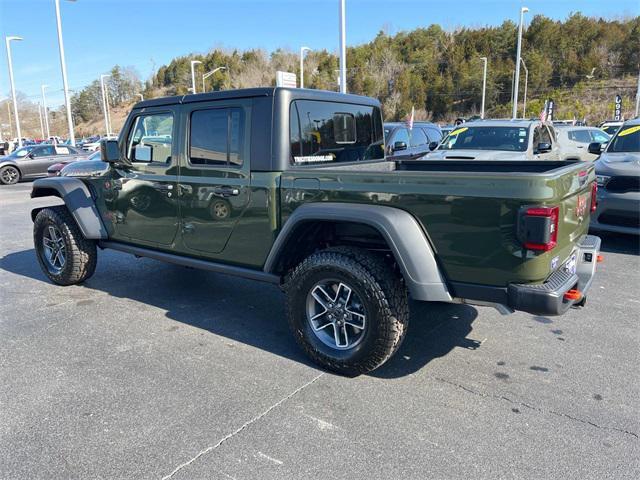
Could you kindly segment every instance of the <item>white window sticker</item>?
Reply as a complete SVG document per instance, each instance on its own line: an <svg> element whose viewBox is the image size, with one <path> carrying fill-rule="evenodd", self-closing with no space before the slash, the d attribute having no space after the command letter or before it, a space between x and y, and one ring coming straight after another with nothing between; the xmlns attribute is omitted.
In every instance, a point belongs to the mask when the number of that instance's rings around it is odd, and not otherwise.
<svg viewBox="0 0 640 480"><path fill-rule="evenodd" d="M294 156L295 163L305 163L326 162L330 162L336 160L333 154L328 155L308 156Z"/></svg>

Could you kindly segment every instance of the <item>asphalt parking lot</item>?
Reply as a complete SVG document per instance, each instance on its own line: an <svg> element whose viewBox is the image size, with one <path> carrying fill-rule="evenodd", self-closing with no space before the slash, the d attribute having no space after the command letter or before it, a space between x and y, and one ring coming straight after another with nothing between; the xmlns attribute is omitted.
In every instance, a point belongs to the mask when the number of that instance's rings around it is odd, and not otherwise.
<svg viewBox="0 0 640 480"><path fill-rule="evenodd" d="M287 331L281 292L272 286L169 265L114 252L101 252L96 274L82 286L61 288L48 283L35 262L29 213L33 205L52 203L50 199L29 200L30 182L0 189L0 479L35 478L170 478L174 479L361 478L563 478L640 478L640 388L639 376L640 260L636 237L604 237L604 257L585 310L573 310L563 317L546 318L519 313L504 317L492 309L459 305L414 305L408 337L396 357L372 374L350 379L323 372L307 361Z"/></svg>

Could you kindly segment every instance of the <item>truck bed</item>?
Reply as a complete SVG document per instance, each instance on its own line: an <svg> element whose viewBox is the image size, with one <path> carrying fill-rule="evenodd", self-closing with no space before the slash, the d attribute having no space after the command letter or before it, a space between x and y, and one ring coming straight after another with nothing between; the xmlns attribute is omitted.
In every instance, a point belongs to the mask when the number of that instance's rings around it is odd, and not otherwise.
<svg viewBox="0 0 640 480"><path fill-rule="evenodd" d="M588 231L591 184L595 179L594 167L591 163L563 161L436 161L420 160L395 162L371 162L367 165L293 169L282 173L280 198L282 223L301 204L311 202L344 202L386 205L408 211L419 221L429 239L448 280L454 282L505 287L511 283L542 283L571 256L577 243ZM524 249L517 235L519 213L524 206L559 206L558 242L556 247L546 252L535 252Z"/></svg>

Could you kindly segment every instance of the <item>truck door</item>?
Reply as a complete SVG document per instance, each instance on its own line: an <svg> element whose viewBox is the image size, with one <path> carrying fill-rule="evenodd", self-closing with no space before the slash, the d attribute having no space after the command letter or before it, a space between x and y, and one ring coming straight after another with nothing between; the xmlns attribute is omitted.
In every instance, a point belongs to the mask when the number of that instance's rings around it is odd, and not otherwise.
<svg viewBox="0 0 640 480"><path fill-rule="evenodd" d="M124 135L121 141L126 142L121 148L131 165L127 168L111 169L111 178L105 185L105 204L115 226L115 237L124 240L144 245L157 246L170 246L175 239L178 227L178 201L176 193L178 173L177 150L176 142L178 123L176 119L177 107L146 108L138 114L132 115L123 129Z"/></svg>
<svg viewBox="0 0 640 480"><path fill-rule="evenodd" d="M250 200L249 137L251 103L246 100L238 99L183 105L183 116L186 120L186 147L178 186L181 202L181 235L185 247L195 253L214 255L222 253L236 224L243 214Z"/></svg>

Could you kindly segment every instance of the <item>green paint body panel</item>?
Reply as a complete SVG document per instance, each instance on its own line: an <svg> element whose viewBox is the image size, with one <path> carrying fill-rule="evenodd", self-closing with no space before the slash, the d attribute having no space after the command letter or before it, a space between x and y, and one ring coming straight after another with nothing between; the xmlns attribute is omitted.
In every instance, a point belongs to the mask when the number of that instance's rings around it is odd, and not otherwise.
<svg viewBox="0 0 640 480"><path fill-rule="evenodd" d="M288 159L288 107L278 109L276 92L273 99L261 91L256 98L232 98L229 94L193 96L194 100L151 101L136 107L125 124L120 142L121 155L126 149L126 134L138 115L155 112L170 112L174 115L172 151L166 163L130 163L124 166L108 165L101 172L82 178L90 187L110 240L221 263L261 270L282 227L297 207L309 202L329 202L383 205L404 210L416 218L432 246L444 277L449 281L491 286L505 287L511 283L541 283L572 254L578 241L588 231L591 185L595 178L593 165L583 163L562 163L529 173L514 168L505 174L475 169L473 161L467 163L467 171L427 171L394 169L395 165L385 161L369 162L333 167L290 167ZM191 165L188 158L189 115L196 109L228 107L244 109L246 120L245 141L248 152L241 166L204 167ZM518 211L526 205L560 206L558 245L549 252L525 251L517 237ZM357 97L292 89L281 95L330 96L357 102ZM579 202L587 205L586 212L576 215ZM220 189L233 189L234 195L220 195Z"/></svg>

